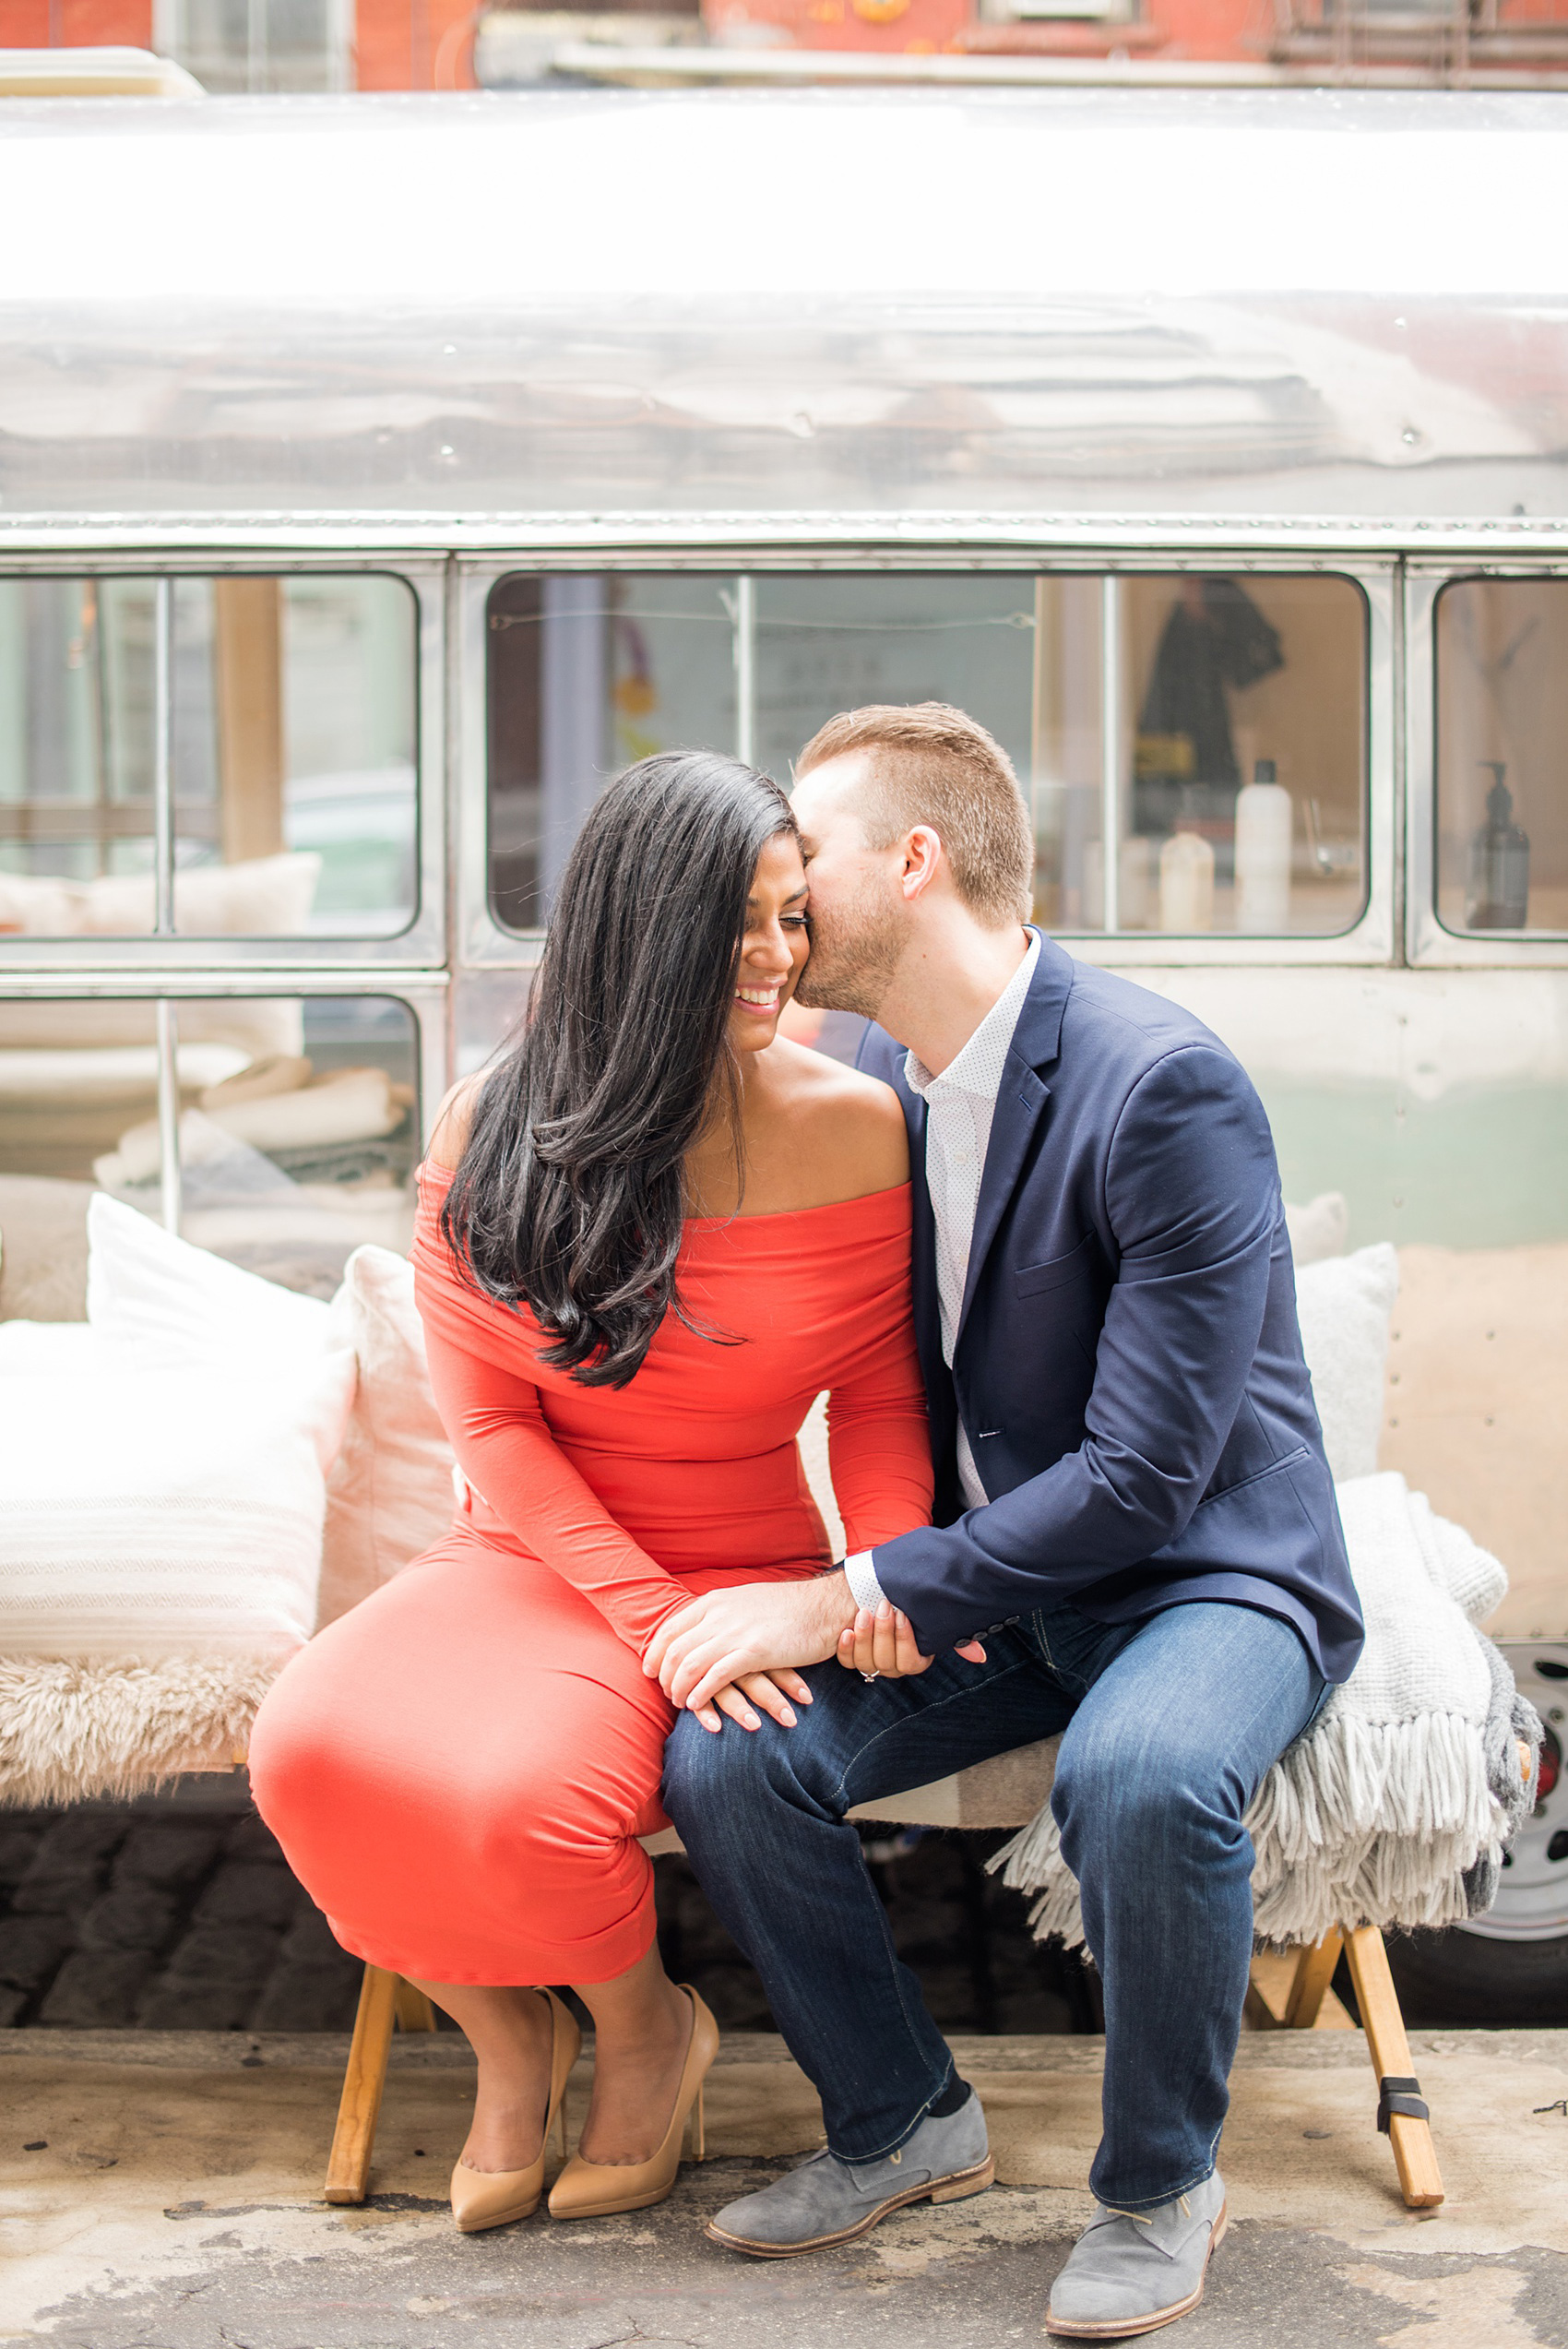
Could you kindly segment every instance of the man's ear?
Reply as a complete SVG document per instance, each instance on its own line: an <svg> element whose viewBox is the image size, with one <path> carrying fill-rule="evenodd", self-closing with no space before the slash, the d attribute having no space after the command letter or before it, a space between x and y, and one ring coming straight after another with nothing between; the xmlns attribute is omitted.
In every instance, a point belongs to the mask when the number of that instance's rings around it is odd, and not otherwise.
<svg viewBox="0 0 1568 2349"><path fill-rule="evenodd" d="M944 853L939 834L930 826L921 825L913 828L903 841L900 881L901 891L907 901L913 901L931 887L944 861Z"/></svg>

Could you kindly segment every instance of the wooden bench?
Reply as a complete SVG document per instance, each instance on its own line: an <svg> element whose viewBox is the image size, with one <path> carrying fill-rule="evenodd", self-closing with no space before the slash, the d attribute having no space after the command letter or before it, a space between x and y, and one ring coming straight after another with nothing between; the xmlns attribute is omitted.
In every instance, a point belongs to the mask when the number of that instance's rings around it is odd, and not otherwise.
<svg viewBox="0 0 1568 2349"><path fill-rule="evenodd" d="M1429 2118L1411 2064L1408 2039L1380 1929L1367 1926L1334 1932L1297 1952L1279 2011L1255 1992L1248 2003L1255 2019L1261 2007L1268 2027L1308 2030L1318 2024L1341 1951L1347 1960L1378 2092L1376 2125L1389 2136L1401 2193L1410 2210L1434 2208L1445 2199ZM367 2194L374 2134L394 2028L422 2032L436 2027L431 2003L422 1991L389 1972L366 1966L324 2191L329 2203L358 2204ZM973 1830L1016 1828L1032 1818L1050 1787L1051 1747L1032 1745L939 1782L856 1809L850 1816L900 1824ZM673 1828L643 1840L651 1854L682 1849Z"/></svg>

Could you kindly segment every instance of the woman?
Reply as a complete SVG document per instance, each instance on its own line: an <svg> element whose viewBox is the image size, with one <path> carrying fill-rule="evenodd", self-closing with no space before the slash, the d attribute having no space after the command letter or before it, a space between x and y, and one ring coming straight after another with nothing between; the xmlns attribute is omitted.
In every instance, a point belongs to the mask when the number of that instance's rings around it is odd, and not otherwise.
<svg viewBox="0 0 1568 2349"><path fill-rule="evenodd" d="M570 857L521 1040L493 1072L447 1097L422 1171L413 1262L434 1393L468 1488L450 1536L295 1658L261 1710L251 1749L261 1812L347 1949L421 1984L469 2036L480 2064L473 2123L452 2180L453 2212L465 2232L527 2214L541 2196L545 2142L577 2044L569 2013L538 1985L570 1983L597 2027L594 2093L578 2150L550 2195L556 2217L642 2207L668 2194L718 2033L702 2001L666 1977L655 1946L651 1866L637 1839L659 1828L662 1748L675 1715L642 1658L666 1618L720 1584L812 1576L830 1561L794 1439L815 1394L828 1388L833 1479L853 1547L888 1539L928 1520L932 1472L909 1306L909 1189L904 1120L892 1092L778 1036L807 954L806 881L789 802L769 779L719 755L673 753L642 762L604 792ZM788 1729L810 1688L782 1671L720 1689L701 1715L715 1734L754 1732L766 1712Z"/></svg>

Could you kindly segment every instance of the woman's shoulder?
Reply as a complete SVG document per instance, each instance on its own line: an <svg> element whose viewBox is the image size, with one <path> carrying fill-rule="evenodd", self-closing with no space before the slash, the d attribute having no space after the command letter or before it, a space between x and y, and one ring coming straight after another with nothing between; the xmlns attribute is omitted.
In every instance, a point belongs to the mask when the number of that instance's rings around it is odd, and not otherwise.
<svg viewBox="0 0 1568 2349"><path fill-rule="evenodd" d="M466 1149L483 1079L480 1072L459 1079L445 1094L437 1112L425 1154L426 1166L450 1173L456 1170Z"/></svg>
<svg viewBox="0 0 1568 2349"><path fill-rule="evenodd" d="M787 1056L778 1073L785 1080L780 1091L789 1116L793 1145L808 1158L825 1197L844 1199L900 1186L909 1179L908 1137L902 1107L891 1088L880 1080L781 1037L770 1049Z"/></svg>

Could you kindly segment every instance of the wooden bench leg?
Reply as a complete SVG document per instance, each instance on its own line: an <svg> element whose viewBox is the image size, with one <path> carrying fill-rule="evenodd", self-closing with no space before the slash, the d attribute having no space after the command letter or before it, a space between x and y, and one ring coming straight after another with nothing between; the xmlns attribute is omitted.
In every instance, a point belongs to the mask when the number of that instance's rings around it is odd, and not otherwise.
<svg viewBox="0 0 1568 2349"><path fill-rule="evenodd" d="M1412 2073L1410 2052L1381 1932L1374 1926L1362 1926L1345 1935L1345 1950L1372 2064L1380 2087L1379 2121L1389 2135L1404 2201L1411 2209L1434 2208L1445 2200L1427 2116L1389 2108L1390 2098L1420 2104L1420 2087Z"/></svg>
<svg viewBox="0 0 1568 2349"><path fill-rule="evenodd" d="M1319 1942L1301 1948L1281 2021L1284 2028L1310 2030L1315 2026L1344 1944L1340 1929L1333 1928Z"/></svg>
<svg viewBox="0 0 1568 2349"><path fill-rule="evenodd" d="M434 2032L438 2027L434 2008L427 1994L412 1983L399 1976L395 1978L395 2004L398 2027L405 2033Z"/></svg>
<svg viewBox="0 0 1568 2349"><path fill-rule="evenodd" d="M356 2204L365 2200L377 2118L384 2087L399 1984L394 1973L367 1964L364 1973L324 2190L327 2203Z"/></svg>

